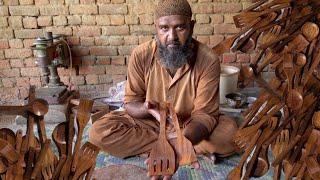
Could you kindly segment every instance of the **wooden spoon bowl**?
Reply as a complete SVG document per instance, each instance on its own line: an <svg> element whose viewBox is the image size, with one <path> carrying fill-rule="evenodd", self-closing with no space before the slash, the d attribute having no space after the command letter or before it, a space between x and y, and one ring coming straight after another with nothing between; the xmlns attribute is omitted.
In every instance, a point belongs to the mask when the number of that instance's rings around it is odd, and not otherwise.
<svg viewBox="0 0 320 180"><path fill-rule="evenodd" d="M318 25L312 22L306 22L301 28L301 30L303 34L310 43L313 39L315 39L319 34L319 29Z"/></svg>
<svg viewBox="0 0 320 180"><path fill-rule="evenodd" d="M13 146L15 146L16 142L16 136L14 132L10 129L6 128L1 128L0 131L0 138L7 141Z"/></svg>
<svg viewBox="0 0 320 180"><path fill-rule="evenodd" d="M62 157L62 155L66 155L67 151L67 144L66 129L67 123L65 122L61 122L63 123L58 124L53 131L52 136L52 138L58 149L59 153L59 157Z"/></svg>

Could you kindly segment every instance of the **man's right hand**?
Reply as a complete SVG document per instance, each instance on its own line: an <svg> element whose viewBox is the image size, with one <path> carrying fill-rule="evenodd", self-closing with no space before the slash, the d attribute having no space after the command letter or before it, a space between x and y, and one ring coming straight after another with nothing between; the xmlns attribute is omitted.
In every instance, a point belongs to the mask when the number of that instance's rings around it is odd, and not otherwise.
<svg viewBox="0 0 320 180"><path fill-rule="evenodd" d="M160 122L160 114L159 103L147 101L144 104L144 106L149 114L151 114L156 120Z"/></svg>

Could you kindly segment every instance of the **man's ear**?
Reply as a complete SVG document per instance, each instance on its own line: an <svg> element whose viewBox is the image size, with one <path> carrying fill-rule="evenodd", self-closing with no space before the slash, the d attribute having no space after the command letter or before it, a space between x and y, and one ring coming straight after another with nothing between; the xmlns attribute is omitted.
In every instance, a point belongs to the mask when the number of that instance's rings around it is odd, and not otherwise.
<svg viewBox="0 0 320 180"><path fill-rule="evenodd" d="M192 35L193 33L195 22L195 20L191 20L190 25L190 31Z"/></svg>

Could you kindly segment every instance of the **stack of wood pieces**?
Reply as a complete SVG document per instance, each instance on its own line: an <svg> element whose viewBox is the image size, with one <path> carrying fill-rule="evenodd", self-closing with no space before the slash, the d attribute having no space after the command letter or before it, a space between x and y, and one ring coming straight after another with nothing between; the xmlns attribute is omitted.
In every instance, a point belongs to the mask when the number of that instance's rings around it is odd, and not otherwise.
<svg viewBox="0 0 320 180"><path fill-rule="evenodd" d="M48 111L48 103L41 99L36 99L34 94L35 88L30 86L29 97L29 103L25 106L0 106L1 113L14 114L22 115L27 117L27 128L26 135L22 137L22 131L18 130L16 134L12 130L5 128L0 129L0 173L1 179L7 180L15 179L19 180L26 179L90 179L94 170L96 158L99 152L99 148L87 141L80 149L83 129L88 122L90 118L93 100L80 99L77 116L76 117L78 132L75 147L73 147L74 131L74 121L71 117L71 113L72 103L69 103L66 116L68 121L61 123L55 127L52 137L59 151L59 157L56 156L50 147L51 143L51 139L47 138L45 129L44 116ZM35 122L37 123L38 137L35 136L33 126Z"/></svg>
<svg viewBox="0 0 320 180"><path fill-rule="evenodd" d="M213 48L215 52L221 54L230 49L234 51L241 51L246 53L254 51L259 52L249 66L242 67L241 71L245 78L245 82L250 82L253 78L263 89L258 98L248 110L243 113L244 122L234 136L234 141L239 150L244 151L240 163L229 174L228 179L248 179L252 177L262 177L269 169L271 164L274 171L274 179L280 179L281 170L283 170L286 179L296 178L315 179L320 179L320 130L320 117L319 113L320 83L319 75L320 47L319 25L320 21L320 1L316 0L255 0L253 5L234 17L236 26L243 29L236 35ZM267 68L273 69L275 75L268 81L262 78L261 73ZM270 146L274 157L274 162L269 162L267 153Z"/></svg>

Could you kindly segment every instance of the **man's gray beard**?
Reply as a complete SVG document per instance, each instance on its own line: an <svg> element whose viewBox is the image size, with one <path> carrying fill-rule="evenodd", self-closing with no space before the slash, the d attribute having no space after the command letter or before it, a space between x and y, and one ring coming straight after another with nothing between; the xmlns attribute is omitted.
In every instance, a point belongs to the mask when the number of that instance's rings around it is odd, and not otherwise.
<svg viewBox="0 0 320 180"><path fill-rule="evenodd" d="M190 45L191 45L192 41L192 36L190 36L186 42L185 45L181 46L180 44L177 48L171 48L171 50L170 50L164 45L162 45L158 39L158 37L156 37L158 50L158 54L161 62L164 67L170 69L177 69L181 67L188 62L189 59L193 54L194 53Z"/></svg>

